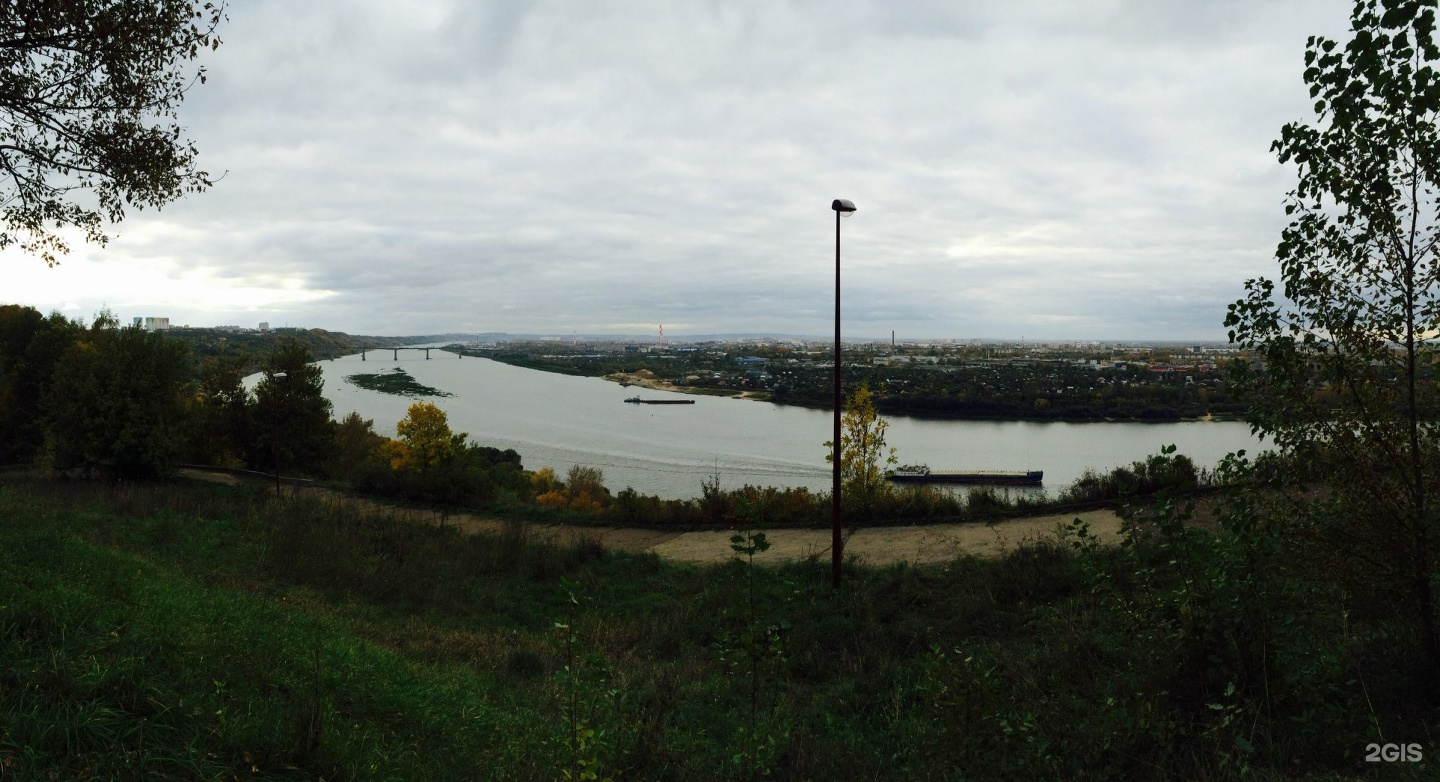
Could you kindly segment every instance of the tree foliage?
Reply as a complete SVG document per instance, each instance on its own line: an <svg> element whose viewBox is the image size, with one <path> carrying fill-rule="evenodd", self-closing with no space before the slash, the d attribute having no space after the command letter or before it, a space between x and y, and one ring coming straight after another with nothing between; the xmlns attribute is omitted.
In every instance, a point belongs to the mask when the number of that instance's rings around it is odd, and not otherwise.
<svg viewBox="0 0 1440 782"><path fill-rule="evenodd" d="M116 477L139 478L159 476L174 468L184 442L182 395L188 375L185 346L137 328L120 328L112 315L101 314L89 330L66 349L57 365L45 400L46 448L56 470L99 471Z"/></svg>
<svg viewBox="0 0 1440 782"><path fill-rule="evenodd" d="M243 384L244 364L238 357L228 356L209 359L200 372L200 383L193 401L191 459L198 462L234 466L242 464L248 449L253 405L250 394Z"/></svg>
<svg viewBox="0 0 1440 782"><path fill-rule="evenodd" d="M427 402L416 402L409 407L405 418L397 423L397 431L401 439L393 449L392 469L426 471L450 464L465 448L468 435L464 433L451 433L446 413L435 405Z"/></svg>
<svg viewBox="0 0 1440 782"><path fill-rule="evenodd" d="M1233 342L1254 353L1258 366L1241 368L1238 378L1250 401L1252 425L1300 470L1285 470L1276 477L1304 480L1295 492L1288 522L1298 530L1297 541L1321 540L1330 550L1335 575L1382 604L1409 606L1433 680L1440 681L1440 638L1436 632L1433 579L1437 565L1433 489L1440 470L1440 396L1434 383L1440 322L1440 206L1435 189L1440 177L1440 79L1433 65L1440 55L1434 41L1434 0L1359 0L1354 7L1349 43L1312 36L1307 45L1304 79L1315 102L1316 123L1288 123L1272 147L1281 161L1298 167L1298 182L1285 201L1290 220L1277 247L1282 295L1270 279L1252 279L1225 319Z"/></svg>
<svg viewBox="0 0 1440 782"><path fill-rule="evenodd" d="M380 448L384 446L389 440L375 432L373 419L364 419L356 411L351 411L336 425L336 457L335 472L342 476L351 476Z"/></svg>
<svg viewBox="0 0 1440 782"><path fill-rule="evenodd" d="M255 412L253 432L259 439L252 441L252 464L262 468L273 468L273 450L277 444L282 468L312 473L322 472L333 456L335 444L331 402L324 396L323 371L311 363L310 354L304 345L292 342L271 355L263 377L255 387Z"/></svg>
<svg viewBox="0 0 1440 782"><path fill-rule="evenodd" d="M43 401L48 391L55 367L70 344L84 332L84 328L56 313L46 317L33 308L16 305L0 305L0 464L26 461L35 456L44 440Z"/></svg>
<svg viewBox="0 0 1440 782"><path fill-rule="evenodd" d="M354 465L346 471L354 484L365 491L425 501L457 505L482 506L502 497L524 501L530 499L530 479L523 469L520 455L512 449L502 450L469 442L467 433L455 433L450 430L446 413L432 403L416 402L408 409L406 417L397 423L398 440L385 439L374 434L369 422L352 413L340 426L341 463ZM366 442L376 442L368 457L358 462L356 458Z"/></svg>
<svg viewBox="0 0 1440 782"><path fill-rule="evenodd" d="M69 248L58 232L69 227L81 230L87 241L106 242L108 225L122 221L127 207L157 207L213 184L209 174L196 168L196 150L176 121L176 111L190 86L205 79L204 68L190 68L201 52L220 45L216 32L224 7L197 0L12 0L0 4L0 221L0 248L15 244L52 264ZM81 201L78 191L87 191L90 197Z"/></svg>
<svg viewBox="0 0 1440 782"><path fill-rule="evenodd" d="M574 464L569 470L563 486L557 486L535 497L537 504L591 513L598 512L610 501L609 492L603 483L603 470ZM554 485L553 471L549 471L547 476L543 476L538 480L532 478L532 485L537 486L548 483Z"/></svg>
<svg viewBox="0 0 1440 782"><path fill-rule="evenodd" d="M840 459L841 463L842 501L863 518L868 517L877 502L891 494L893 489L886 476L886 469L898 463L895 448L887 448L885 434L889 424L878 412L868 384L862 383L853 389L844 407L842 419ZM827 452L826 462L833 463L833 452ZM826 448L833 448L833 441L825 441Z"/></svg>

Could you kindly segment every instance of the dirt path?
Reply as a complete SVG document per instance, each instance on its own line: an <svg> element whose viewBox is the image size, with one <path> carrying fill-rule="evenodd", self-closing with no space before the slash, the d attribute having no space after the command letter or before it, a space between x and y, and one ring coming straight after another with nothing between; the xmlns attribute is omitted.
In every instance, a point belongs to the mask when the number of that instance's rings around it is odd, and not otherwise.
<svg viewBox="0 0 1440 782"><path fill-rule="evenodd" d="M1086 512L1033 517L989 523L943 524L859 529L846 537L845 552L870 565L888 565L904 561L916 565L948 562L962 555L997 556L1025 542L1056 537L1075 517L1084 520L1103 544L1119 543L1120 519L1112 510L1095 510ZM734 556L729 539L734 530L675 532L634 528L591 528L526 522L526 533L538 539L568 542L590 539L609 549L654 553L669 560L697 564L723 562ZM319 487L305 487L305 494L319 494L351 505L362 512L398 512L427 523L452 525L472 534L501 534L508 522L472 514L451 514L393 506L373 500L353 497ZM756 557L756 563L772 564L814 556L829 557L832 533L827 529L773 529L764 531L771 548ZM197 470L181 470L189 478L234 484L236 476Z"/></svg>
<svg viewBox="0 0 1440 782"><path fill-rule="evenodd" d="M943 524L864 528L846 536L845 553L871 565L887 565L904 561L916 565L950 562L961 555L998 556L1025 542L1058 537L1062 529L1077 517L1087 522L1102 543L1113 544L1120 540L1120 518L1111 510L1095 510L1081 513L1043 516L988 523ZM567 542L590 539L609 549L652 552L669 560L698 564L724 562L734 556L729 542L734 529L675 532L633 528L588 528L530 523L528 533L539 538ZM764 531L771 548L756 557L756 563L771 564L814 556L829 558L832 533L827 529L772 529ZM466 515L449 516L445 521L472 533L499 534L505 522Z"/></svg>
<svg viewBox="0 0 1440 782"><path fill-rule="evenodd" d="M994 524L976 523L863 528L846 537L844 552L872 565L885 565L904 561L913 564L929 564L952 561L960 555L997 556L1027 541L1055 538L1078 514L1067 514L1000 521ZM702 564L727 560L733 556L729 541L732 531L704 531L683 533L647 548L663 557L674 560ZM756 562L771 563L814 556L829 557L832 536L829 530L803 529L765 530L770 549L756 557ZM1106 543L1119 542L1120 519L1113 511L1089 511L1078 515L1089 523L1092 532Z"/></svg>

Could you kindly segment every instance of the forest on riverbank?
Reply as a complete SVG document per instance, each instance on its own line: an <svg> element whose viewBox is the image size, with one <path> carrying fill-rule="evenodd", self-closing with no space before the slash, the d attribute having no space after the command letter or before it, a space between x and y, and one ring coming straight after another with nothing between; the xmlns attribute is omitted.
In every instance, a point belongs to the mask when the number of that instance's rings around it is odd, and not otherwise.
<svg viewBox="0 0 1440 782"><path fill-rule="evenodd" d="M1226 372L1240 358L1232 353L1191 353L1192 348L1162 348L1133 345L1103 350L1097 347L934 344L893 349L889 345L855 344L843 347L843 382L848 388L863 383L874 389L881 414L976 420L1153 421L1240 417L1246 408L1229 389ZM509 343L482 348L451 345L450 350L531 369L591 377L647 378L661 388L692 393L744 395L776 403L827 409L833 404L833 354L820 345L768 343L674 343L662 348L621 343L536 343Z"/></svg>

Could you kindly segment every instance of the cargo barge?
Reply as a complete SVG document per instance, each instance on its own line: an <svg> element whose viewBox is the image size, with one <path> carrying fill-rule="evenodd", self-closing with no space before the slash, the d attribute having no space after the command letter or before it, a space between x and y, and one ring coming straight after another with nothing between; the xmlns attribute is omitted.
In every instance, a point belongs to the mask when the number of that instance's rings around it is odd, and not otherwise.
<svg viewBox="0 0 1440 782"><path fill-rule="evenodd" d="M674 405L695 404L695 400L648 400L637 397L624 399L625 403L659 405Z"/></svg>
<svg viewBox="0 0 1440 782"><path fill-rule="evenodd" d="M899 483L942 483L1037 486L1043 483L1043 471L932 471L927 465L905 465L886 473L887 479Z"/></svg>

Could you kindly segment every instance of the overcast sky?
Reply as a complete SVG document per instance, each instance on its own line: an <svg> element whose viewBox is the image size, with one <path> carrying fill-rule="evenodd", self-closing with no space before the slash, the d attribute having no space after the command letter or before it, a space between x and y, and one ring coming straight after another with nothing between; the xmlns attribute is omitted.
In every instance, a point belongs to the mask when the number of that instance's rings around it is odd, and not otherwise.
<svg viewBox="0 0 1440 782"><path fill-rule="evenodd" d="M1340 0L810 1L633 0L444 2L239 0L230 6L220 49L203 57L210 81L192 92L179 113L207 171L226 174L212 190L155 211L132 213L104 249L79 243L58 268L7 250L0 298L87 319L105 305L122 317L167 316L178 325L290 325L389 335L466 331L653 334L662 323L668 336L730 332L825 335L833 328L834 198L851 198L859 210L842 224L846 336L1063 339L1223 339L1225 305L1241 296L1244 279L1277 272L1273 256L1295 170L1277 163L1268 147L1286 121L1312 119L1301 73L1307 35L1343 36L1351 4Z"/></svg>

